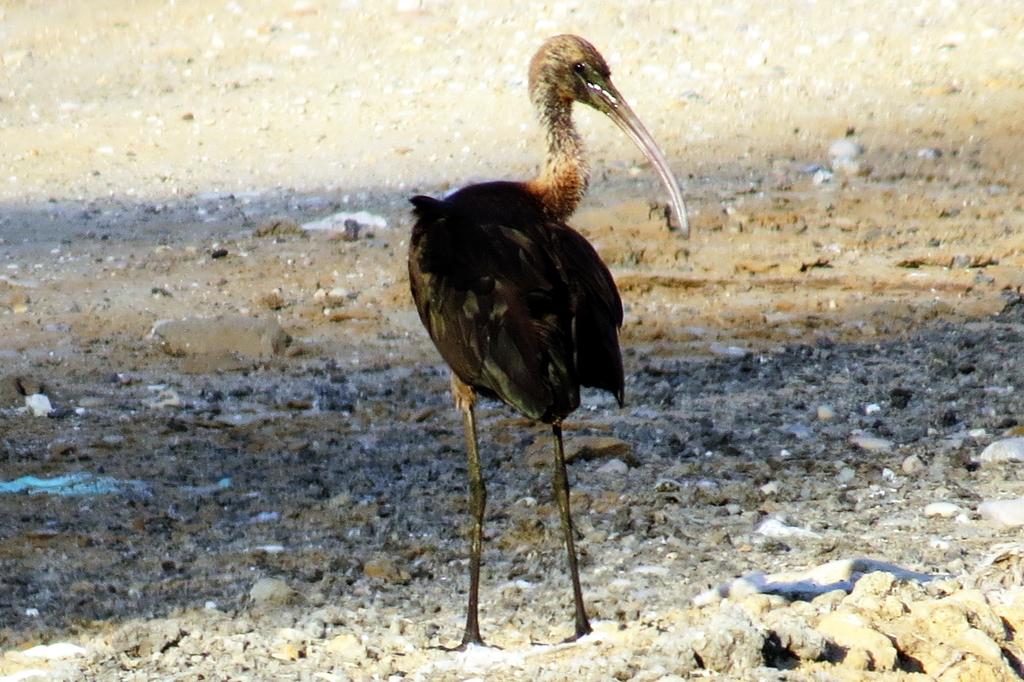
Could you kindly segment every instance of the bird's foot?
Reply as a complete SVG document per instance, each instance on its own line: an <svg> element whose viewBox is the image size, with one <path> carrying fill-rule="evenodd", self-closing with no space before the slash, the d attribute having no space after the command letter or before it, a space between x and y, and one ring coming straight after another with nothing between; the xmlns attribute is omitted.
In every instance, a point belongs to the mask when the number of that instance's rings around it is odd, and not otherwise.
<svg viewBox="0 0 1024 682"><path fill-rule="evenodd" d="M592 629L588 623L583 627L577 627L576 632L572 635L562 641L563 644L567 644L576 642L581 638L592 633Z"/></svg>
<svg viewBox="0 0 1024 682"><path fill-rule="evenodd" d="M578 628L574 634L556 643L554 646L574 643L583 637L592 633L592 629L588 624L583 628ZM531 645L536 646L552 646L552 644L531 639Z"/></svg>
<svg viewBox="0 0 1024 682"><path fill-rule="evenodd" d="M467 632L459 645L452 647L441 646L431 647L448 652L463 652L467 650L470 645L500 650L500 647L496 647L485 643L479 633L472 635Z"/></svg>

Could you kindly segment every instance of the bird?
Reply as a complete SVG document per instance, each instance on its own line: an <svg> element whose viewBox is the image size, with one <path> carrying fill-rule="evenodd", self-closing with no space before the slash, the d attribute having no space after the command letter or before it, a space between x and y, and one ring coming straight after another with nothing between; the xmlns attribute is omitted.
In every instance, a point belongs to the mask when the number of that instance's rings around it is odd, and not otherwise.
<svg viewBox="0 0 1024 682"><path fill-rule="evenodd" d="M414 220L408 253L409 285L420 319L441 356L451 370L451 389L457 409L462 413L468 457L469 501L471 520L468 605L463 637L458 649L485 644L480 632L478 610L483 527L487 496L478 444L475 405L478 396L499 399L530 420L550 425L553 443L553 492L558 505L574 600L574 634L565 641L573 641L592 632L582 596L571 514L562 429L563 420L579 406L581 385L611 392L620 407L624 405L624 372L618 334L623 321L622 303L612 275L588 239L566 224L587 190L589 170L572 117L573 103L588 105L610 117L644 153L668 189L680 233L688 237L686 210L678 183L656 143L612 83L607 62L589 42L575 35L557 35L546 40L530 60L528 85L530 98L546 134L547 156L537 177L523 182L495 181L469 185L441 199L420 195L410 198Z"/></svg>

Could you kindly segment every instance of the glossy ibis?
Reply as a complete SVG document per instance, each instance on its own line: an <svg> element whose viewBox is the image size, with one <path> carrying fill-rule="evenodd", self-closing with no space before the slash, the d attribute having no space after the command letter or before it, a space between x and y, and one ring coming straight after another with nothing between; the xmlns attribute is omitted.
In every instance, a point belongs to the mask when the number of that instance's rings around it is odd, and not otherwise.
<svg viewBox="0 0 1024 682"><path fill-rule="evenodd" d="M668 188L683 235L687 233L686 212L679 187L653 139L612 84L607 63L590 43L574 35L561 35L548 39L530 61L529 92L547 134L548 154L539 177L527 182L490 182L468 186L442 199L413 196L415 219L409 251L409 271L412 294L421 319L441 355L452 370L451 383L455 401L464 418L472 516L469 603L462 646L482 643L478 620L479 573L486 492L478 449L474 408L476 394L498 398L528 418L552 425L554 445L554 493L558 503L575 602L575 639L591 631L582 598L569 505L569 489L561 433L561 421L579 406L580 385L606 389L623 405L625 379L617 335L623 319L622 303L610 272L588 241L565 223L582 198L588 183L588 169L571 116L573 102L586 104L609 116L644 152Z"/></svg>

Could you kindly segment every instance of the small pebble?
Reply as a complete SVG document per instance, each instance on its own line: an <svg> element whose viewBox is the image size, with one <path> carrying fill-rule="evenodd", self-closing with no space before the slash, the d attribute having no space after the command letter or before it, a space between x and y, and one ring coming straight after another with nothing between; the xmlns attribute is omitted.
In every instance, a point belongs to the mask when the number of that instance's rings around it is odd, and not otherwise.
<svg viewBox="0 0 1024 682"><path fill-rule="evenodd" d="M959 506L953 503L947 502L934 502L925 506L923 514L927 517L952 518L958 514L961 510Z"/></svg>
<svg viewBox="0 0 1024 682"><path fill-rule="evenodd" d="M293 591L284 580L272 578L262 578L255 583L251 589L249 595L251 601L255 604L261 605L276 604L281 604L289 602L294 595Z"/></svg>
<svg viewBox="0 0 1024 682"><path fill-rule="evenodd" d="M853 468L847 467L843 467L838 473L836 477L837 481L842 484L852 482L856 475L856 473Z"/></svg>
<svg viewBox="0 0 1024 682"><path fill-rule="evenodd" d="M922 148L917 151L917 157L922 159L931 160L935 160L941 158L942 154L941 150L934 148Z"/></svg>
<svg viewBox="0 0 1024 682"><path fill-rule="evenodd" d="M893 443L889 440L872 436L860 434L857 434L850 437L850 442L860 448L869 452L887 452L892 449Z"/></svg>
<svg viewBox="0 0 1024 682"><path fill-rule="evenodd" d="M597 473L613 475L621 475L628 472L628 465L620 459L614 458L605 463L597 469Z"/></svg>
<svg viewBox="0 0 1024 682"><path fill-rule="evenodd" d="M727 345L716 342L709 343L709 350L712 354L723 357L734 358L744 358L748 353L748 351L738 346Z"/></svg>
<svg viewBox="0 0 1024 682"><path fill-rule="evenodd" d="M854 159L862 155L864 151L863 147L853 139L847 137L835 140L828 146L828 155L832 160L841 158L850 159Z"/></svg>
<svg viewBox="0 0 1024 682"><path fill-rule="evenodd" d="M840 173L848 177L863 176L869 174L869 167L860 160L853 159L846 157L840 157L833 160L831 165L834 172Z"/></svg>
<svg viewBox="0 0 1024 682"><path fill-rule="evenodd" d="M181 407L182 401L177 392L171 389L166 389L159 392L155 397L142 401L143 405L151 409L159 409L167 407Z"/></svg>
<svg viewBox="0 0 1024 682"><path fill-rule="evenodd" d="M767 518L758 527L755 532L766 537L778 539L784 539L803 538L810 539L822 537L818 533L802 528L788 525L777 519L773 518Z"/></svg>
<svg viewBox="0 0 1024 682"><path fill-rule="evenodd" d="M358 661L366 658L366 650L358 637L350 633L342 633L329 640L325 646L325 650L332 654L336 655L343 659L351 661Z"/></svg>
<svg viewBox="0 0 1024 682"><path fill-rule="evenodd" d="M909 455L902 461L901 468L904 473L908 475L914 475L924 470L925 466L922 460L916 455Z"/></svg>
<svg viewBox="0 0 1024 682"><path fill-rule="evenodd" d="M835 418L836 414L834 409L831 405L825 404L817 406L817 418L821 421L829 421Z"/></svg>
<svg viewBox="0 0 1024 682"><path fill-rule="evenodd" d="M830 183L833 177L833 172L823 168L814 172L812 179L813 185L820 185Z"/></svg>
<svg viewBox="0 0 1024 682"><path fill-rule="evenodd" d="M408 580L410 576L407 572L399 568L397 564L392 560L382 556L381 558L371 559L365 562L363 568L363 573L365 577L382 581L402 583Z"/></svg>

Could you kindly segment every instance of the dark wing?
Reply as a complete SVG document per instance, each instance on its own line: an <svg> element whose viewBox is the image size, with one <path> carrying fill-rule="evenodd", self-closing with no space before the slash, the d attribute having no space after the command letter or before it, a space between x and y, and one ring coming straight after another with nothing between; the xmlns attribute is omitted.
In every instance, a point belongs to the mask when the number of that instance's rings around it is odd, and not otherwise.
<svg viewBox="0 0 1024 682"><path fill-rule="evenodd" d="M579 387L573 341L573 300L560 266L544 233L544 219L529 194L511 182L472 186L445 200L413 197L416 219L410 246L409 265L411 289L420 317L442 356L460 379L485 394L495 395L531 418L549 422L565 417L579 405Z"/></svg>
<svg viewBox="0 0 1024 682"><path fill-rule="evenodd" d="M561 225L552 230L552 240L570 286L574 302L576 359L577 374L582 385L605 389L615 396L620 406L624 405L624 374L618 335L623 319L623 311L620 296L611 274L591 244L580 234L568 226Z"/></svg>

